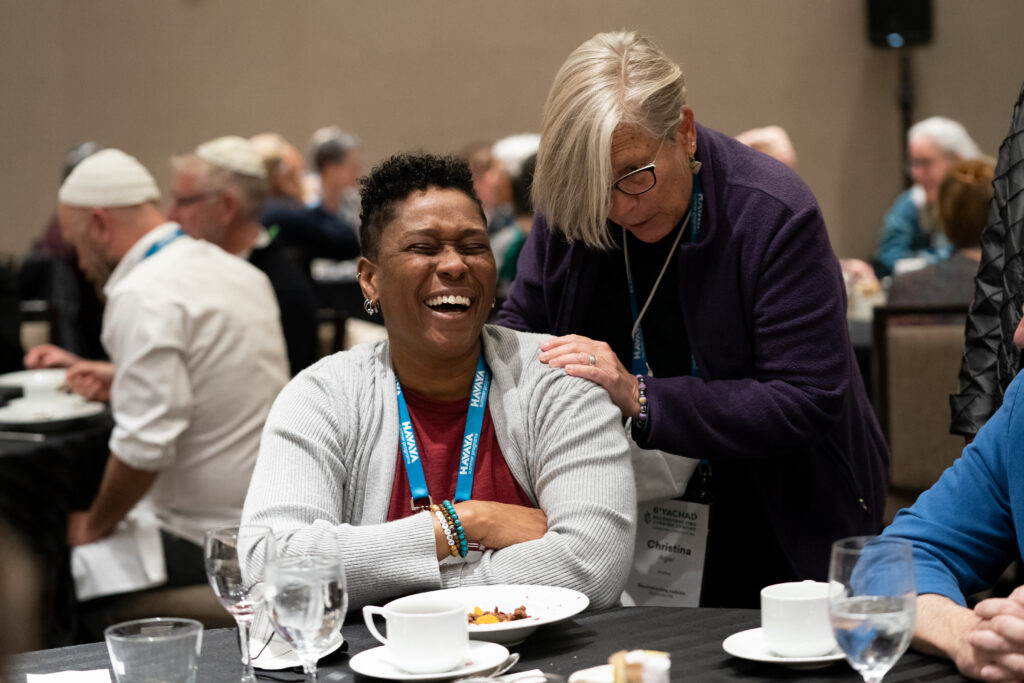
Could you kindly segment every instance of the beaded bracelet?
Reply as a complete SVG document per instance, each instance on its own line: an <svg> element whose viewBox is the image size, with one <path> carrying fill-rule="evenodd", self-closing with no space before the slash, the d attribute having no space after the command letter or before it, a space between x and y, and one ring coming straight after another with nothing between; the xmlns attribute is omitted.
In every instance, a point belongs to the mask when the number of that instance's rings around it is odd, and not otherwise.
<svg viewBox="0 0 1024 683"><path fill-rule="evenodd" d="M452 532L452 544L451 548L453 557L457 557L461 556L459 538L458 532L453 518L447 507L442 504L438 508L445 518Z"/></svg>
<svg viewBox="0 0 1024 683"><path fill-rule="evenodd" d="M647 425L649 414L649 409L646 391L645 376L639 374L635 376L638 381L638 389L640 409L638 415L634 420L634 424L638 429L643 430Z"/></svg>
<svg viewBox="0 0 1024 683"><path fill-rule="evenodd" d="M457 534L459 546L459 553L461 557L466 557L468 550L468 544L462 524L451 502L445 499L441 504L448 514L454 527L454 532L453 536Z"/></svg>
<svg viewBox="0 0 1024 683"><path fill-rule="evenodd" d="M431 505L430 510L434 513L440 524L448 545L450 554L457 557L459 551L450 523L441 507L436 505Z"/></svg>

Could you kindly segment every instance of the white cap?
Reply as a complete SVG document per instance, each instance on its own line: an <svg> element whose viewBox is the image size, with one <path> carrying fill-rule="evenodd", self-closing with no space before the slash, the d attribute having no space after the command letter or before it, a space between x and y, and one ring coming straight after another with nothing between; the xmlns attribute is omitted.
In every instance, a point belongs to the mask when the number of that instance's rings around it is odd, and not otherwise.
<svg viewBox="0 0 1024 683"><path fill-rule="evenodd" d="M503 138L494 143L491 149L491 153L494 158L502 161L510 177L517 178L521 173L524 162L532 155L538 153L540 138L540 134L532 133L524 133Z"/></svg>
<svg viewBox="0 0 1024 683"><path fill-rule="evenodd" d="M146 202L159 200L160 193L152 176L138 160L118 149L108 148L92 154L77 165L64 181L58 193L59 202L78 207L114 207L135 206Z"/></svg>
<svg viewBox="0 0 1024 683"><path fill-rule="evenodd" d="M225 136L211 140L200 145L196 149L196 154L210 164L231 172L258 178L266 178L266 171L259 153L254 145L248 140L239 136Z"/></svg>

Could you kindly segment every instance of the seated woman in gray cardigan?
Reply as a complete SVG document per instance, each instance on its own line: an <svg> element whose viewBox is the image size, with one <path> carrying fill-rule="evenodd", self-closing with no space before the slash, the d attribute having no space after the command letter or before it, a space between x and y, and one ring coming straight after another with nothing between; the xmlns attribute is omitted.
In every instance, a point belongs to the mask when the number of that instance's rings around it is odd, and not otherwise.
<svg viewBox="0 0 1024 683"><path fill-rule="evenodd" d="M494 302L496 272L482 210L466 164L447 157L398 155L380 164L363 180L360 281L368 312L382 314L390 339L327 357L298 375L280 394L269 416L243 514L243 523L268 525L278 532L305 527L331 527L342 545L351 608L414 592L461 585L517 583L565 586L586 593L593 607L609 606L617 600L631 565L635 519L634 481L619 413L601 387L535 361L543 337L484 324Z"/></svg>

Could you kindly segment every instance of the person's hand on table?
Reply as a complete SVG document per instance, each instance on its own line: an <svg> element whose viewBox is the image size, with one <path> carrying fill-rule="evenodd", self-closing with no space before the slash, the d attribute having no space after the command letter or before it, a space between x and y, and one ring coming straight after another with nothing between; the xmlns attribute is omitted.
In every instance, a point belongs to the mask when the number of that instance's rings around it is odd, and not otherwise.
<svg viewBox="0 0 1024 683"><path fill-rule="evenodd" d="M73 392L82 396L88 400L95 401L109 402L111 385L113 380L114 368L111 363L99 361L80 361L68 369L67 376L67 383Z"/></svg>
<svg viewBox="0 0 1024 683"><path fill-rule="evenodd" d="M640 412L639 393L639 385L636 377L627 370L607 343L590 339L579 335L567 335L548 340L541 344L540 361L546 363L551 367L564 368L567 374L591 380L605 389L613 402L620 410L625 417L635 418Z"/></svg>
<svg viewBox="0 0 1024 683"><path fill-rule="evenodd" d="M974 609L975 615L981 619L967 636L967 642L963 651L955 660L958 667L965 675L988 681L1024 681L1024 587L1019 587L1008 597L983 600Z"/></svg>
<svg viewBox="0 0 1024 683"><path fill-rule="evenodd" d="M873 267L863 260L854 258L841 259L840 263L843 274L848 276L853 282L862 281L870 283L877 283L877 279Z"/></svg>
<svg viewBox="0 0 1024 683"><path fill-rule="evenodd" d="M70 367L83 359L72 353L52 344L44 344L32 348L24 357L24 364L27 369L58 368Z"/></svg>
<svg viewBox="0 0 1024 683"><path fill-rule="evenodd" d="M67 543L69 547L74 547L91 543L101 539L105 534L93 529L90 515L88 511L73 511L69 513L67 524Z"/></svg>

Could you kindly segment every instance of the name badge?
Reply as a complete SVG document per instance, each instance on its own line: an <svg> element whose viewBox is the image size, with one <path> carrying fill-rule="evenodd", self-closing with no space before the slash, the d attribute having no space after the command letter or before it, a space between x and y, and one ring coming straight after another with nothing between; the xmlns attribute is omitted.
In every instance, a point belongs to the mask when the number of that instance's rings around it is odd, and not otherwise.
<svg viewBox="0 0 1024 683"><path fill-rule="evenodd" d="M699 605L708 532L709 504L671 499L643 503L638 506L637 530L633 566L622 597L623 605L694 607Z"/></svg>

